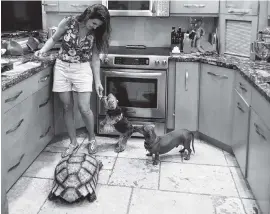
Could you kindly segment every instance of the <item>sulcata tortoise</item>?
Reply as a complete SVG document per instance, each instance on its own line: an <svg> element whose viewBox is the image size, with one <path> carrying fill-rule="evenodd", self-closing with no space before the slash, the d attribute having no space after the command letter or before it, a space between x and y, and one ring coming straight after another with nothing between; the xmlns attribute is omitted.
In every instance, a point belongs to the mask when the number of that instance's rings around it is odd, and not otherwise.
<svg viewBox="0 0 270 214"><path fill-rule="evenodd" d="M96 198L95 190L97 185L99 172L103 165L101 161L99 161L94 157L87 154L77 153L76 154L72 154L62 159L58 164L55 169L54 178L55 176L54 184L52 189L48 197L49 200L53 200L57 198L63 198L66 202L70 203L86 198L92 203Z"/></svg>

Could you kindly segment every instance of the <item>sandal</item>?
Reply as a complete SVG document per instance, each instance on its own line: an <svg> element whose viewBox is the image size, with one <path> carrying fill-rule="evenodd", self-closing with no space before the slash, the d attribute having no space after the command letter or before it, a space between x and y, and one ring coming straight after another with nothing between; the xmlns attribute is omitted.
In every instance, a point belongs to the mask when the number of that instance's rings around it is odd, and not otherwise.
<svg viewBox="0 0 270 214"><path fill-rule="evenodd" d="M88 153L91 154L95 154L97 151L97 143L95 139L94 139L88 142Z"/></svg>
<svg viewBox="0 0 270 214"><path fill-rule="evenodd" d="M69 147L64 151L66 152L63 152L61 156L63 157L61 158L63 158L72 154L79 146L78 142L76 145L70 144Z"/></svg>

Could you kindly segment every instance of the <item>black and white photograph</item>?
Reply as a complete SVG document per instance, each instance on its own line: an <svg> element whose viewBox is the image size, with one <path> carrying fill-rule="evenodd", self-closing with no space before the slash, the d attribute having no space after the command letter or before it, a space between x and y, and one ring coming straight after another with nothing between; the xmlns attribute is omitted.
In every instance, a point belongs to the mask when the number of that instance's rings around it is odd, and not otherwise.
<svg viewBox="0 0 270 214"><path fill-rule="evenodd" d="M270 214L270 0L80 0L31 0L27 1L1 0L1 171L1 214Z"/></svg>

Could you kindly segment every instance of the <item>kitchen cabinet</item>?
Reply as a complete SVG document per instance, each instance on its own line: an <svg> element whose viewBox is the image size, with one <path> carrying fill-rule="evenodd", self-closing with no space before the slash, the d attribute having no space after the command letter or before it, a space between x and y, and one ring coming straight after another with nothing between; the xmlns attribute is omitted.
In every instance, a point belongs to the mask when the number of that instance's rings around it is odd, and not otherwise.
<svg viewBox="0 0 270 214"><path fill-rule="evenodd" d="M220 13L224 14L228 14L247 15L254 15L254 16L258 15L259 0L252 0L238 1L232 0L234 1L224 0L224 1L220 1Z"/></svg>
<svg viewBox="0 0 270 214"><path fill-rule="evenodd" d="M6 169L6 185L7 190L11 187L29 166L32 162L44 148L52 139L54 135L53 122L52 102L50 98L51 96L51 81L46 80L51 80L52 68L50 67L46 69L21 82L21 83L25 82L30 86L31 90L24 91L24 87L20 89L22 96L26 91L27 94L22 101L18 102L19 96L13 97L12 101L15 104L5 112L3 113L2 122L4 125L2 129L2 152L9 154L2 163ZM2 102L4 104L7 99L6 97L16 92L18 88L16 86L21 84L18 84L8 89L3 92Z"/></svg>
<svg viewBox="0 0 270 214"><path fill-rule="evenodd" d="M207 136L225 144L231 147L231 132L232 127L231 123L232 119L232 115L233 89L235 76L235 72L234 70L216 66L207 64L201 64L200 90L199 107L199 132Z"/></svg>
<svg viewBox="0 0 270 214"><path fill-rule="evenodd" d="M220 14L219 20L220 32L220 50L221 54L226 54L246 57L250 57L250 44L257 39L258 17L256 16L248 16Z"/></svg>
<svg viewBox="0 0 270 214"><path fill-rule="evenodd" d="M67 132L66 127L64 122L63 113L63 109L62 104L57 93L55 93L54 96L54 121L55 135L59 135ZM84 127L85 127L85 125L83 119L79 110L78 105L77 97L76 93L73 93L74 97L74 105L73 112L74 110L75 128L78 129ZM95 126L93 127L96 127L96 120L97 122L96 115L97 109L96 104L97 106L97 95L95 91L95 89L91 94L90 107L93 113L94 117L94 122Z"/></svg>
<svg viewBox="0 0 270 214"><path fill-rule="evenodd" d="M219 12L219 1L217 0L213 1L170 1L170 15L184 15L189 14L208 15L217 16Z"/></svg>
<svg viewBox="0 0 270 214"><path fill-rule="evenodd" d="M175 129L188 129L194 131L198 131L198 112L199 90L199 63L193 62L176 62L175 83Z"/></svg>
<svg viewBox="0 0 270 214"><path fill-rule="evenodd" d="M249 143L248 162L247 179L253 193L256 199L263 214L269 213L269 207L270 177L270 172L269 168L270 158L270 129L266 126L265 121L265 117L263 120L252 108L251 113L250 124Z"/></svg>
<svg viewBox="0 0 270 214"><path fill-rule="evenodd" d="M245 79L244 78L240 73L241 72L236 72L236 76L235 85L234 87L237 91L242 97L246 103L250 106L251 104L251 100L252 88L253 88L249 82Z"/></svg>
<svg viewBox="0 0 270 214"><path fill-rule="evenodd" d="M44 7L44 11L47 12L58 12L59 10L59 2L57 1L51 1L43 0L42 3L42 4Z"/></svg>
<svg viewBox="0 0 270 214"><path fill-rule="evenodd" d="M270 19L270 0L268 0L268 19Z"/></svg>
<svg viewBox="0 0 270 214"><path fill-rule="evenodd" d="M247 104L239 92L235 89L234 92L234 100L233 107L234 105L233 118L232 140L232 149L235 155L243 175L246 177L247 160L248 144L249 125L250 109L249 104Z"/></svg>
<svg viewBox="0 0 270 214"><path fill-rule="evenodd" d="M101 0L100 1L96 0L98 1L59 1L59 12L77 12L79 13L84 12L85 9L90 6L94 4L101 4Z"/></svg>

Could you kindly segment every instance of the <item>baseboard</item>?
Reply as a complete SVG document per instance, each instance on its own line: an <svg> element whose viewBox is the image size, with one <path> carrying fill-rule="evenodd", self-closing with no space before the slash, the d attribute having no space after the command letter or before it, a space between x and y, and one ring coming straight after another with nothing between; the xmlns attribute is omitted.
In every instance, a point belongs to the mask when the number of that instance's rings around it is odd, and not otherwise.
<svg viewBox="0 0 270 214"><path fill-rule="evenodd" d="M216 147L228 152L233 155L233 152L231 146L229 146L219 141L208 136L203 134L204 133L198 132L197 131L198 135L198 138L202 140L207 142L208 143L213 145L216 146Z"/></svg>

